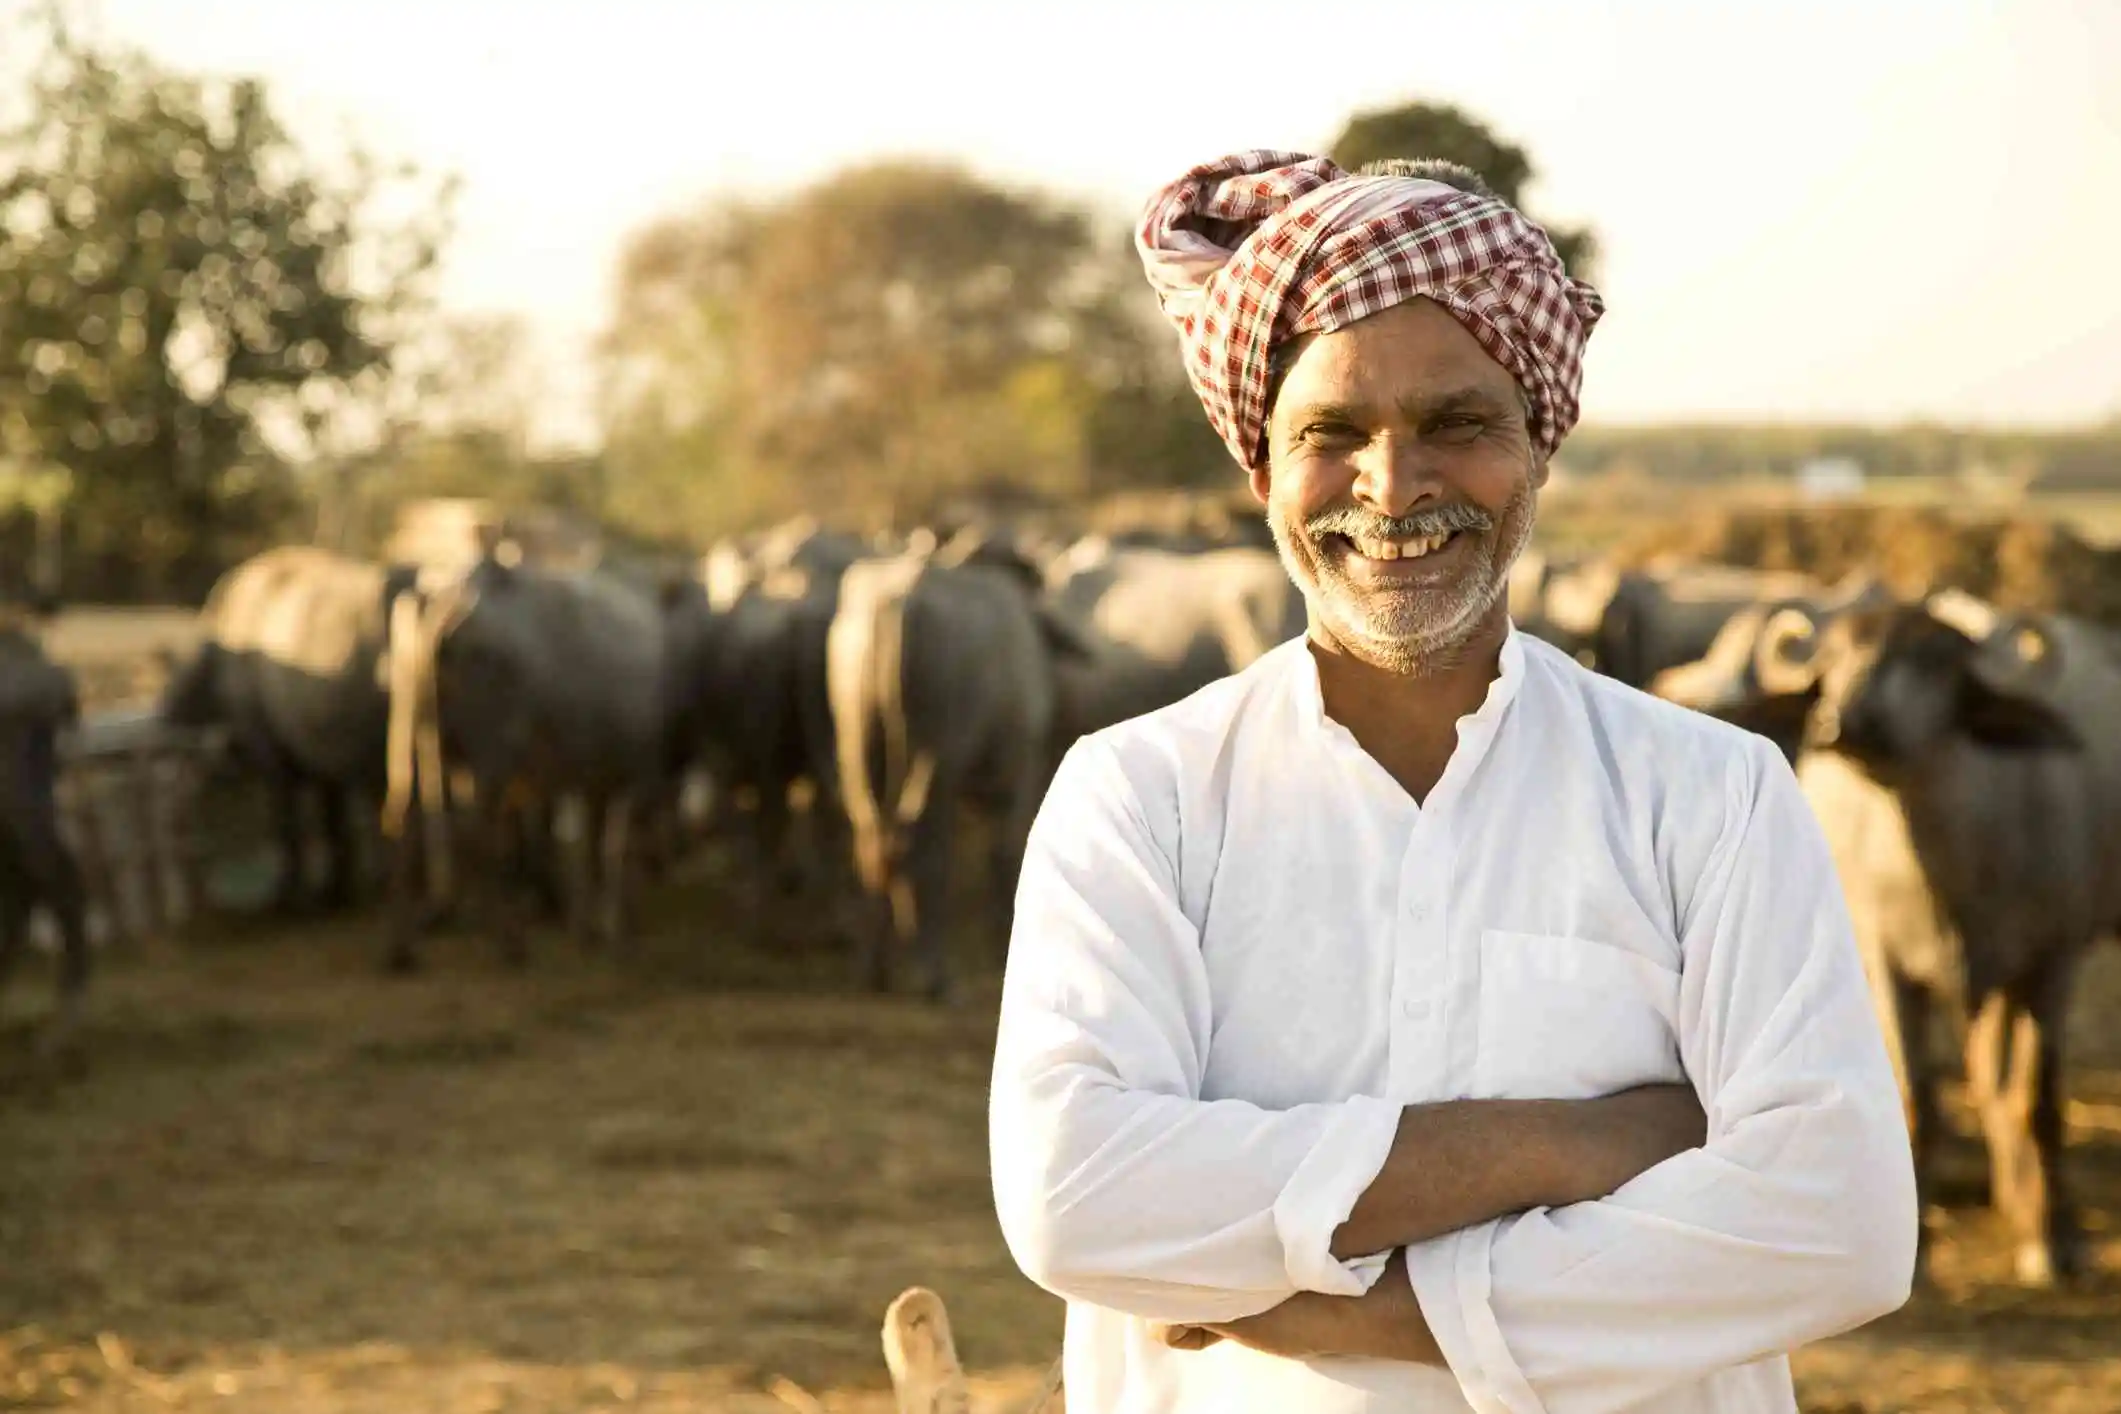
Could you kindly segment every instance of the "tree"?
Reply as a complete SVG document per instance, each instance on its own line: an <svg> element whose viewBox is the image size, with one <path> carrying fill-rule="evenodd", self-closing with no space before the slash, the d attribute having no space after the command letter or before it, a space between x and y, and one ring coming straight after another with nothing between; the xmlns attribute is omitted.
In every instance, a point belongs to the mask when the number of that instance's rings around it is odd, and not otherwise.
<svg viewBox="0 0 2121 1414"><path fill-rule="evenodd" d="M1497 196L1524 212L1523 191L1536 177L1526 150L1497 136L1485 124L1452 104L1416 102L1359 112L1348 121L1330 149L1331 160L1350 170L1381 159L1441 158L1478 171ZM1568 229L1540 222L1569 271L1580 278L1590 279L1596 255L1595 236L1587 229Z"/></svg>
<svg viewBox="0 0 2121 1414"><path fill-rule="evenodd" d="M532 431L549 388L546 370L536 357L529 321L513 313L458 314L438 319L399 349L395 372L407 407L384 442L330 468L328 504L320 516L322 541L351 551L374 552L385 542L400 504L429 497L466 497L490 501L505 513L544 508L592 518L602 516L606 495L601 458L592 454L548 454L533 447Z"/></svg>
<svg viewBox="0 0 2121 1414"><path fill-rule="evenodd" d="M425 307L429 277L448 225L446 190L425 214L392 222L372 217L376 204L419 175L406 167L387 173L358 150L335 175L299 147L276 118L260 82L208 80L169 72L138 51L83 40L56 4L40 12L41 44L29 75L26 116L0 131L0 426L16 459L70 470L69 538L75 550L131 582L105 592L197 592L221 564L281 530L301 496L289 461L310 454L349 410L380 400L398 338Z"/></svg>
<svg viewBox="0 0 2121 1414"><path fill-rule="evenodd" d="M1114 400L1180 382L1178 363L1130 252L1088 214L1042 196L1000 188L953 166L896 160L852 168L778 202L726 202L664 219L635 236L620 264L616 313L604 343L604 415L618 521L667 520L678 506L700 530L726 528L803 508L870 524L921 517L949 498L1000 484L1066 495L1084 490L1121 437L1109 425Z"/></svg>

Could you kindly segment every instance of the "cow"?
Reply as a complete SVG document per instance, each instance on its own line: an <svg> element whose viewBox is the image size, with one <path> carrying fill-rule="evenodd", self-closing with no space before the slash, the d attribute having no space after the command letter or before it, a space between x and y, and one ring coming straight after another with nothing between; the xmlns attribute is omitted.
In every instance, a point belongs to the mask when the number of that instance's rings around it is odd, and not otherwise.
<svg viewBox="0 0 2121 1414"><path fill-rule="evenodd" d="M204 640L194 656L174 669L156 709L163 722L178 728L224 727L232 755L262 778L271 798L279 856L274 907L288 913L344 907L358 895L359 853L353 822L356 805L372 807L383 795L388 700L380 674L391 600L412 585L413 570L354 559L318 547L288 546L265 551L230 570L213 588L202 612ZM321 893L308 889L309 832L304 805L317 807L330 863Z"/></svg>
<svg viewBox="0 0 2121 1414"><path fill-rule="evenodd" d="M72 674L47 658L34 632L20 624L0 624L0 993L27 939L32 911L42 905L57 924L61 945L57 1011L42 1043L49 1053L77 1057L82 1007L92 969L86 924L86 890L81 869L61 830L57 800L60 733L80 720L79 693Z"/></svg>
<svg viewBox="0 0 2121 1414"><path fill-rule="evenodd" d="M1244 546L1193 553L1115 546L1097 535L1078 542L1046 567L1046 604L1091 652L1066 658L1061 667L1061 734L1066 741L1173 703L1254 661L1267 650L1306 631L1306 604L1274 552Z"/></svg>
<svg viewBox="0 0 2121 1414"><path fill-rule="evenodd" d="M827 640L827 682L840 797L852 831L855 866L869 904L856 951L864 981L881 990L893 986L894 951L909 951L920 969L919 985L931 999L950 995L944 916L958 811L969 803L992 813L990 897L1002 907L994 935L1007 938L1006 911L1026 835L1056 760L1056 659L1083 650L1078 637L1039 604L1031 566L938 562L931 541L899 556L861 560L846 570Z"/></svg>
<svg viewBox="0 0 2121 1414"><path fill-rule="evenodd" d="M2098 856L2103 799L2081 737L2062 713L2023 686L2028 664L2008 657L2006 646L1969 636L1948 596L1936 601L1854 609L1808 630L1790 617L1772 653L1768 689L1802 692L1811 702L1796 771L1830 843L1906 1101L1920 1181L1927 1183L1938 1122L1935 1078L1924 1042L1932 1006L1940 1004L1962 1038L1968 1086L1988 1145L1993 1201L2012 1232L2017 1275L2027 1285L2045 1285L2081 1271L2086 1251L2062 1167L2063 1041L2067 1004L2079 960L2112 918L2110 869Z"/></svg>
<svg viewBox="0 0 2121 1414"><path fill-rule="evenodd" d="M491 929L506 961L519 966L528 960L523 924L509 885L523 876L519 814L571 800L582 806L583 826L571 900L576 934L617 944L626 937L634 873L633 827L648 804L662 798L668 749L663 688L665 628L653 598L595 570L559 571L518 564L503 545L469 568L398 599L391 636L386 825L398 841L394 871L397 906L386 963L394 971L414 969L417 913L412 880L422 858L409 823L415 802L434 815L437 793L460 771L472 785L479 859L486 866ZM439 863L449 857L446 840L434 850Z"/></svg>

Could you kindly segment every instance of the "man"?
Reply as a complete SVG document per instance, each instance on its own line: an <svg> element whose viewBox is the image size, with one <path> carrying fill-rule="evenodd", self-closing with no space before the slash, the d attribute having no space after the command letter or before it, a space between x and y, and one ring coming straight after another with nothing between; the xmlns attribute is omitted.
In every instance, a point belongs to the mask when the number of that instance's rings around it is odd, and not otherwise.
<svg viewBox="0 0 2121 1414"><path fill-rule="evenodd" d="M1554 450L1576 420L1581 351L1603 304L1563 270L1544 234L1461 170L1428 163L1353 174L1299 153L1249 152L1196 167L1150 201L1137 241L1209 417L1247 473L1309 612L1309 632L1187 700L1080 740L1055 776L1031 837L1020 882L992 1091L991 1142L997 1210L1013 1254L1033 1280L1068 1299L1065 1384L1078 1412L1795 1410L1785 1351L1896 1309L1910 1288L1916 1221L1908 1140L1829 857L1787 765L1766 741L1600 678L1511 627L1504 593Z"/></svg>

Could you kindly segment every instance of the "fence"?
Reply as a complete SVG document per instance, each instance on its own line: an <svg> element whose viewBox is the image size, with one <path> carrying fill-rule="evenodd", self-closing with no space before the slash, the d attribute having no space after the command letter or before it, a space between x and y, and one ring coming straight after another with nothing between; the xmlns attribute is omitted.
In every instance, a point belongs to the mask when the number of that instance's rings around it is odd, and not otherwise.
<svg viewBox="0 0 2121 1414"><path fill-rule="evenodd" d="M217 734L176 732L145 709L111 709L89 713L62 744L59 802L62 829L80 861L90 896L88 932L97 945L125 947L170 934L197 913L203 895L206 837L195 825L195 808L206 772L225 745Z"/></svg>

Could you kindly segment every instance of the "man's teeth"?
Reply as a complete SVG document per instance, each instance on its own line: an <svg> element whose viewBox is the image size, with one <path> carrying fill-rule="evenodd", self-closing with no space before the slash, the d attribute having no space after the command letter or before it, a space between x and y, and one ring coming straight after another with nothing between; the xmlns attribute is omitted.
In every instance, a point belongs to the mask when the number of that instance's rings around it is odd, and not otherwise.
<svg viewBox="0 0 2121 1414"><path fill-rule="evenodd" d="M1439 549L1450 540L1455 532L1449 531L1426 537L1398 540L1378 540L1353 536L1352 542L1358 553L1369 559L1383 561L1418 558Z"/></svg>

